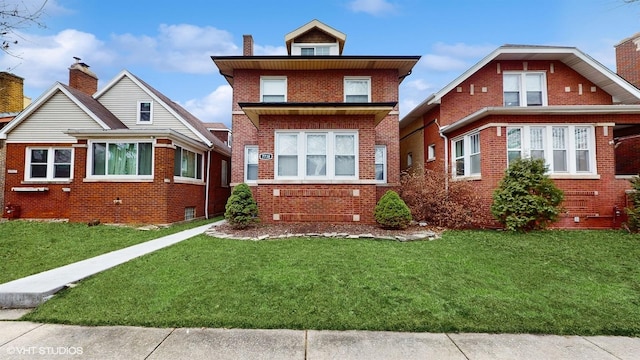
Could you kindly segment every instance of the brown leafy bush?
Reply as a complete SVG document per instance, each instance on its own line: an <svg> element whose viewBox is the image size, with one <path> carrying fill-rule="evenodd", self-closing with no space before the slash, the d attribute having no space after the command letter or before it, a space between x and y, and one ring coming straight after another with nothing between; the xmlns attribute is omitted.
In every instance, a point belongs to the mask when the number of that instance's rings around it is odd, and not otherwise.
<svg viewBox="0 0 640 360"><path fill-rule="evenodd" d="M493 221L486 201L482 200L473 187L473 182L448 180L448 192L445 185L445 173L436 171L426 170L402 173L400 195L410 209L414 220L426 222L430 225L454 229L483 228L491 225Z"/></svg>

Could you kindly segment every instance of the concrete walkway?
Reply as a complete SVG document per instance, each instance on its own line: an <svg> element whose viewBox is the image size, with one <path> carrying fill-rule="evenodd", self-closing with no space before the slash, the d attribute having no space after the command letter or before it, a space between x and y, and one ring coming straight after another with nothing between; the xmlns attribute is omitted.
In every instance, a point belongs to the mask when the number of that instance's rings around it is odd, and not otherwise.
<svg viewBox="0 0 640 360"><path fill-rule="evenodd" d="M51 359L66 358L89 359L294 359L302 360L321 359L431 359L455 360L478 359L496 360L505 359L546 359L635 360L640 358L640 338L598 336L594 337L545 335L408 333L353 331L256 330L189 328L148 328L115 326L111 327L91 327L0 321L0 359Z"/></svg>
<svg viewBox="0 0 640 360"><path fill-rule="evenodd" d="M214 224L208 224L180 232L101 255L88 259L19 279L0 285L0 308L32 308L43 302L49 297L69 284L73 283L138 257L177 243L203 233Z"/></svg>

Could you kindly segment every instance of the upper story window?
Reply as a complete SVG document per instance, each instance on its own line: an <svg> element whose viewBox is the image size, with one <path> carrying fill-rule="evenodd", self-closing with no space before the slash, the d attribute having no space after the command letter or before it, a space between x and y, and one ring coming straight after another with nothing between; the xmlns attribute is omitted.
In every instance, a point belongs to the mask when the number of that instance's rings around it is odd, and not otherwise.
<svg viewBox="0 0 640 360"><path fill-rule="evenodd" d="M544 72L504 72L503 77L504 106L547 106L546 79Z"/></svg>
<svg viewBox="0 0 640 360"><path fill-rule="evenodd" d="M329 46L310 46L304 47L305 46L301 47L301 55L306 56L319 56L330 55L330 51L331 47Z"/></svg>
<svg viewBox="0 0 640 360"><path fill-rule="evenodd" d="M151 123L153 118L152 113L152 102L148 101L139 101L138 104L137 119L137 123Z"/></svg>
<svg viewBox="0 0 640 360"><path fill-rule="evenodd" d="M363 103L371 101L371 79L367 77L364 78L360 77L345 77L344 82L344 92L345 96L344 101L349 102Z"/></svg>
<svg viewBox="0 0 640 360"><path fill-rule="evenodd" d="M244 162L245 160L245 177L244 181L248 183L251 182L256 182L258 178L258 146L253 145L249 145L245 147Z"/></svg>
<svg viewBox="0 0 640 360"><path fill-rule="evenodd" d="M281 131L276 133L276 147L275 152L276 178L285 179L357 179L358 141L357 132L348 131L310 132Z"/></svg>
<svg viewBox="0 0 640 360"><path fill-rule="evenodd" d="M287 102L286 94L287 96L287 81L286 77L261 77L261 82L260 86L261 94L261 102Z"/></svg>
<svg viewBox="0 0 640 360"><path fill-rule="evenodd" d="M25 180L41 180L46 181L67 180L72 178L73 160L73 150L70 148L58 148L51 147L47 148L27 148L27 157L25 173Z"/></svg>
<svg viewBox="0 0 640 360"><path fill-rule="evenodd" d="M91 153L89 157L91 160L88 164L91 176L117 177L133 177L152 178L153 158L153 147L151 142L117 142L93 142L90 147Z"/></svg>
<svg viewBox="0 0 640 360"><path fill-rule="evenodd" d="M467 135L457 139L453 140L453 148L454 166L453 173L455 177L476 176L481 174L480 151L480 140L479 133L474 133L476 134Z"/></svg>
<svg viewBox="0 0 640 360"><path fill-rule="evenodd" d="M519 158L533 158L544 159L549 168L549 174L595 174L595 142L593 126L524 126L507 128L507 157L509 163Z"/></svg>
<svg viewBox="0 0 640 360"><path fill-rule="evenodd" d="M179 177L202 180L203 178L203 155L183 148L179 146L176 146L174 158L174 176Z"/></svg>

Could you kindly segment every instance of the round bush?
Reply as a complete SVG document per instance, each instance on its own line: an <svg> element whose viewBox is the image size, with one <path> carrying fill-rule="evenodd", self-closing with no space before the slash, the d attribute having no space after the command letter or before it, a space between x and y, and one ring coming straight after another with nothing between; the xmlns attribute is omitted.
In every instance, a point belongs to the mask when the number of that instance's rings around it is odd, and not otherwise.
<svg viewBox="0 0 640 360"><path fill-rule="evenodd" d="M245 228L251 224L258 221L258 208L248 184L242 183L234 187L232 193L227 202L225 209L225 218L230 225L236 228Z"/></svg>
<svg viewBox="0 0 640 360"><path fill-rule="evenodd" d="M374 214L376 222L382 226L382 227L394 229L405 229L410 223L412 219L410 210L406 204L395 191L389 189L381 198L376 205Z"/></svg>

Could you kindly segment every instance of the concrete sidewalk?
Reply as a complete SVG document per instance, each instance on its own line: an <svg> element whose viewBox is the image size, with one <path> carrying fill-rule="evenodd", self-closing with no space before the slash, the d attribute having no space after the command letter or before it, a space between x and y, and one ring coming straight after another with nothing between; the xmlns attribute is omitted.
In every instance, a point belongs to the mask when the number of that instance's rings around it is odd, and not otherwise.
<svg viewBox="0 0 640 360"><path fill-rule="evenodd" d="M47 297L52 295L69 284L73 283L138 257L177 243L203 233L216 223L212 223L194 228L118 250L64 266L5 283L0 285L0 308L33 308L45 301Z"/></svg>
<svg viewBox="0 0 640 360"><path fill-rule="evenodd" d="M640 338L614 337L587 337L577 336L490 334L448 334L348 331L260 330L185 328L96 327L42 324L27 322L0 321L0 359L42 359L53 358L104 359L297 359L445 359L449 360L482 359L498 360L503 359L572 359L608 360L618 359L631 360L640 358Z"/></svg>

